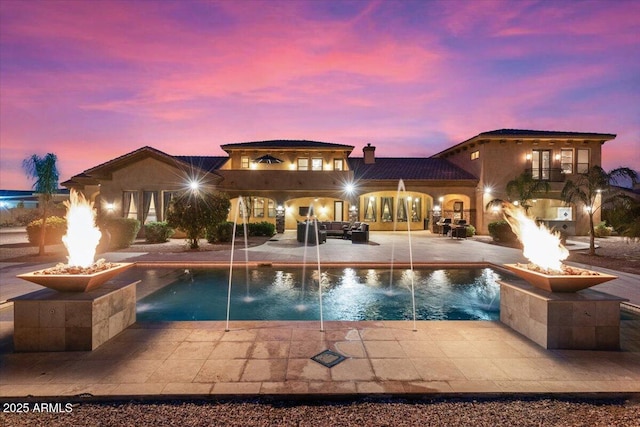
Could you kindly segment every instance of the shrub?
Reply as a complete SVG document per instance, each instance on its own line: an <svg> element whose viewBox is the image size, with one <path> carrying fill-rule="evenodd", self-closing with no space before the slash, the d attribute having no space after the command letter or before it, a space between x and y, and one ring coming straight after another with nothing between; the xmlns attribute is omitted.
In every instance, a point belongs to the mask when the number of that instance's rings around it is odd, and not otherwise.
<svg viewBox="0 0 640 427"><path fill-rule="evenodd" d="M110 218L103 221L102 227L110 236L110 247L112 248L119 249L128 247L133 243L140 228L140 221L135 219L123 218Z"/></svg>
<svg viewBox="0 0 640 427"><path fill-rule="evenodd" d="M205 234L208 227L212 224L217 224L226 220L229 210L231 206L228 195L221 193L201 193L187 192L171 200L167 215L167 221L170 226L181 229L186 233L191 249L196 249L199 247L198 240L201 235Z"/></svg>
<svg viewBox="0 0 640 427"><path fill-rule="evenodd" d="M603 221L594 228L595 236L598 237L606 237L610 236L613 230L613 228L611 227L607 227L606 222Z"/></svg>
<svg viewBox="0 0 640 427"><path fill-rule="evenodd" d="M517 242L517 237L515 233L511 230L509 223L505 220L500 220L488 224L488 230L494 241L503 243L512 244Z"/></svg>
<svg viewBox="0 0 640 427"><path fill-rule="evenodd" d="M265 236L272 237L275 233L275 225L265 221L255 223L247 223L247 231L249 236Z"/></svg>
<svg viewBox="0 0 640 427"><path fill-rule="evenodd" d="M162 243L167 242L170 237L174 234L174 230L165 222L150 222L144 225L145 235L145 239L147 243Z"/></svg>
<svg viewBox="0 0 640 427"><path fill-rule="evenodd" d="M208 226L206 230L207 241L210 243L221 243L232 242L233 228L234 222L225 221L214 225Z"/></svg>
<svg viewBox="0 0 640 427"><path fill-rule="evenodd" d="M45 244L48 245L62 243L62 237L66 232L67 225L66 223L66 219L58 216L51 216L46 219L45 225L46 229L45 234ZM42 219L38 219L30 222L26 227L29 243L35 246L40 244L40 240L42 224Z"/></svg>
<svg viewBox="0 0 640 427"><path fill-rule="evenodd" d="M469 224L469 225L466 226L466 233L467 237L471 237L475 235L476 234L476 230L474 226Z"/></svg>

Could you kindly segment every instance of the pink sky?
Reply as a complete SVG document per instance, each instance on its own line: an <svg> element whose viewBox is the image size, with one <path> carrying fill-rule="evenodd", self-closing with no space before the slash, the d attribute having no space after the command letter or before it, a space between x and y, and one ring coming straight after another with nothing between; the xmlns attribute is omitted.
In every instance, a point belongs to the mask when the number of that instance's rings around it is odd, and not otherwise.
<svg viewBox="0 0 640 427"><path fill-rule="evenodd" d="M612 133L619 136L603 146L604 169L627 166L640 171L640 1L320 1L143 1L0 1L0 189L30 189L32 184L20 166L30 154L56 153L62 181L93 166L147 145L174 155L223 155L220 144L273 139L306 139L355 145L354 156L362 156L361 147L369 143L377 147L376 156L429 156L482 132L504 128Z"/></svg>

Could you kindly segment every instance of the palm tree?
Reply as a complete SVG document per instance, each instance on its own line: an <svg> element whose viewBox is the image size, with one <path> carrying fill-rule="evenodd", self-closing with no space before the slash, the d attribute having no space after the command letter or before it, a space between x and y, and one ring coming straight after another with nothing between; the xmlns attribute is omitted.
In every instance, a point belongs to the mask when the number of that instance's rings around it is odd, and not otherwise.
<svg viewBox="0 0 640 427"><path fill-rule="evenodd" d="M638 173L631 169L626 167L619 167L607 173L602 167L596 165L591 167L584 173L577 174L575 179L567 181L561 193L561 198L567 203L576 203L580 202L584 205L589 217L590 235L590 240L589 255L595 255L595 241L594 214L605 204L612 202L623 197L621 193L613 188L611 184L617 184L620 179L624 178L631 179L632 183L636 183L638 179Z"/></svg>
<svg viewBox="0 0 640 427"><path fill-rule="evenodd" d="M33 178L36 180L33 186L34 191L38 194L43 207L42 214L42 222L39 247L39 255L44 255L45 251L45 236L47 212L47 206L56 192L58 187L59 173L56 166L57 158L55 154L49 153L42 158L35 154L23 161L23 167L29 178Z"/></svg>
<svg viewBox="0 0 640 427"><path fill-rule="evenodd" d="M527 214L531 206L530 201L543 192L548 193L550 189L550 185L548 181L533 179L531 172L523 172L523 173L506 184L506 194L512 199L517 200L520 205L524 208Z"/></svg>

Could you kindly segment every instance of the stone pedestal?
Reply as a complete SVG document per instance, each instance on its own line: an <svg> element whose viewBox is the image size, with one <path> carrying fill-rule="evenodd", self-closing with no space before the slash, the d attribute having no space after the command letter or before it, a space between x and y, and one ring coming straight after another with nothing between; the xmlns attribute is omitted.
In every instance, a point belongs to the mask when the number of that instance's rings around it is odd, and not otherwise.
<svg viewBox="0 0 640 427"><path fill-rule="evenodd" d="M589 289L574 293L562 293L543 291L525 283L514 284L500 281L500 321L547 349L608 350L618 350L620 343L620 305L625 299Z"/></svg>
<svg viewBox="0 0 640 427"><path fill-rule="evenodd" d="M14 347L17 352L72 351L91 351L103 344L136 321L136 286L139 281L127 284L117 283L107 283L92 291L80 293L60 292L48 289L38 291L13 299L14 307Z"/></svg>

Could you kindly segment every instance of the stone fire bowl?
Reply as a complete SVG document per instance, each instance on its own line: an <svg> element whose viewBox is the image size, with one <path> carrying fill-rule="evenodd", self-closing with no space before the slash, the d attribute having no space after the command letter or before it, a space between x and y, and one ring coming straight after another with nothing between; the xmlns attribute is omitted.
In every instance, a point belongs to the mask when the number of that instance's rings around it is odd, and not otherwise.
<svg viewBox="0 0 640 427"><path fill-rule="evenodd" d="M535 287L551 292L575 292L606 282L617 278L617 276L610 275L603 273L597 272L597 275L548 275L520 267L515 264L504 264L504 267L519 277L525 280ZM577 268L571 267L577 270L582 270Z"/></svg>
<svg viewBox="0 0 640 427"><path fill-rule="evenodd" d="M39 272L34 272L17 275L16 277L23 279L60 292L87 292L97 288L110 279L120 273L134 266L134 263L114 263L114 267L91 274L43 274Z"/></svg>

